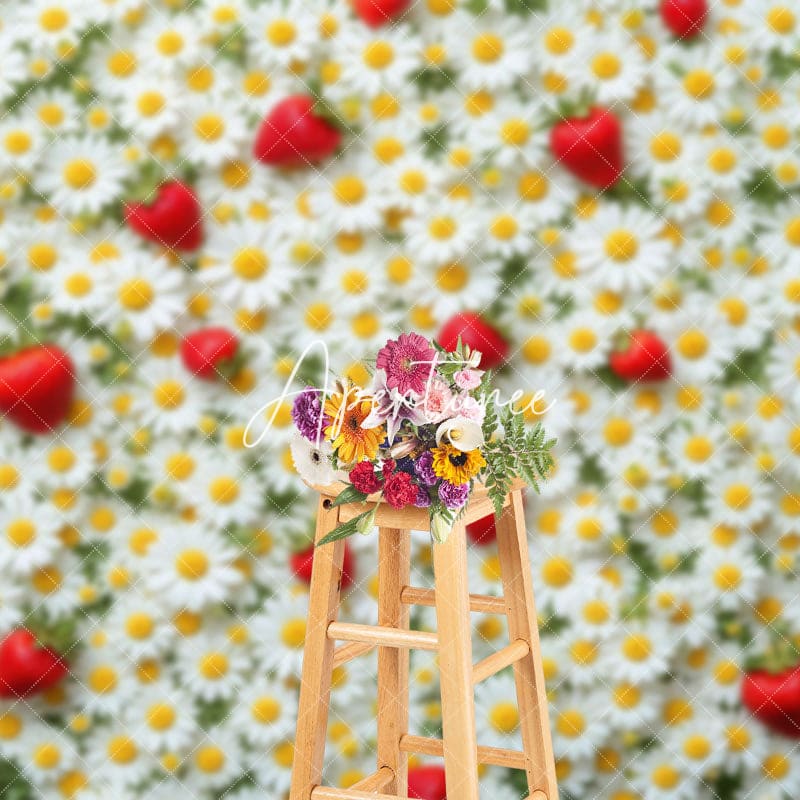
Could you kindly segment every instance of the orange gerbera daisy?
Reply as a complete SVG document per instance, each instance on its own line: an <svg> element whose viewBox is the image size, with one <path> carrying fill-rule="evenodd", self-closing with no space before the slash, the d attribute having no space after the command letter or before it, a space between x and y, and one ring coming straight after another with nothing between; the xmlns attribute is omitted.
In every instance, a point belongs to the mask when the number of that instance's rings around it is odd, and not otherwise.
<svg viewBox="0 0 800 800"><path fill-rule="evenodd" d="M376 456L379 447L385 439L385 426L369 429L362 428L361 424L371 412L373 405L372 399L360 397L350 391L330 396L325 402L324 413L331 421L325 430L325 435L331 442L340 462L345 463L359 462L365 459L373 460Z"/></svg>

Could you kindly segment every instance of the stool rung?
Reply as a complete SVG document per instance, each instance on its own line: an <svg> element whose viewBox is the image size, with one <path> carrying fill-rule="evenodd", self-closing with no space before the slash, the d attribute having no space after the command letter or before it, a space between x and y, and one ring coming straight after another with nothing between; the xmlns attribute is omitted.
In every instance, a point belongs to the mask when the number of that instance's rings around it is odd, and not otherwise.
<svg viewBox="0 0 800 800"><path fill-rule="evenodd" d="M475 594L470 594L470 609L474 612L497 614L506 614L506 607L504 598ZM435 606L435 590L406 586L401 593L401 600L404 604L411 605Z"/></svg>
<svg viewBox="0 0 800 800"><path fill-rule="evenodd" d="M378 792L382 790L393 780L395 775L393 770L389 766L385 766L350 787L352 790L368 792Z"/></svg>
<svg viewBox="0 0 800 800"><path fill-rule="evenodd" d="M497 651L474 665L473 670L473 683L477 684L525 657L530 653L530 647L527 641L521 639L517 639L509 645Z"/></svg>
<svg viewBox="0 0 800 800"><path fill-rule="evenodd" d="M311 800L411 800L407 797L403 797L396 795L377 794L372 792L367 792L351 789L339 789L328 787L318 786L313 789L311 793Z"/></svg>
<svg viewBox="0 0 800 800"><path fill-rule="evenodd" d="M401 648L411 648L425 650L438 650L438 636L433 633L409 630L401 630L397 628L380 626L374 626L352 623L333 622L328 626L327 633L329 639L356 642L377 646Z"/></svg>
<svg viewBox="0 0 800 800"><path fill-rule="evenodd" d="M353 643L336 648L334 655L333 664L334 668L341 666L358 657L366 654L370 652L374 649L374 645L360 642L353 642Z"/></svg>
<svg viewBox="0 0 800 800"><path fill-rule="evenodd" d="M521 769L527 769L527 760L524 753L501 748L477 746L478 762L482 764ZM443 740L409 735L403 735L400 740L400 750L407 753L422 754L441 757L444 755Z"/></svg>

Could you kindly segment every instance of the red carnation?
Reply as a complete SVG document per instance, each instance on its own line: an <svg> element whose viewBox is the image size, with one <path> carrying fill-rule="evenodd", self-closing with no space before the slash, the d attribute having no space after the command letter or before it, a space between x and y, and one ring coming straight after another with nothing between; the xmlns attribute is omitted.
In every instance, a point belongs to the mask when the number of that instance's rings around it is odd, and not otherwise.
<svg viewBox="0 0 800 800"><path fill-rule="evenodd" d="M400 509L415 502L418 494L418 487L413 483L412 476L408 473L400 471L388 477L385 482L384 487L384 498L393 508Z"/></svg>
<svg viewBox="0 0 800 800"><path fill-rule="evenodd" d="M370 494L377 491L381 488L381 482L374 470L372 463L368 461L361 461L350 471L349 476L351 482L356 489L365 494Z"/></svg>
<svg viewBox="0 0 800 800"><path fill-rule="evenodd" d="M395 459L388 459L383 462L382 467L382 474L384 479L390 478L389 477L394 472L396 465Z"/></svg>

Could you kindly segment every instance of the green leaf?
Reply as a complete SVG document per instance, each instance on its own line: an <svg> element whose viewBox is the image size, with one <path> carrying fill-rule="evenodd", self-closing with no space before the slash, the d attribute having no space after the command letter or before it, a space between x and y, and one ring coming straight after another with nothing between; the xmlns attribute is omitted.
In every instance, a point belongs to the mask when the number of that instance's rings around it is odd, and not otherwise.
<svg viewBox="0 0 800 800"><path fill-rule="evenodd" d="M359 532L359 524L366 522L367 517L374 514L374 508L338 526L317 543L317 547L325 545L348 537Z"/></svg>
<svg viewBox="0 0 800 800"><path fill-rule="evenodd" d="M353 502L360 502L366 499L367 495L356 489L353 485L349 485L340 492L330 505L334 507Z"/></svg>

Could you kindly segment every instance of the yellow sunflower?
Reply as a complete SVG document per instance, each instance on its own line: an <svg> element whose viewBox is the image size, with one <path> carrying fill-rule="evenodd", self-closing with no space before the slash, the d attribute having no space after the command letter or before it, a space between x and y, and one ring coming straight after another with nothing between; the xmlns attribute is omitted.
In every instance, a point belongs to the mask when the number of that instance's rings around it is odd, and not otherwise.
<svg viewBox="0 0 800 800"><path fill-rule="evenodd" d="M462 451L449 444L445 443L432 449L433 459L432 467L435 474L453 484L464 484L474 477L486 466L486 462L480 450L476 449L466 451Z"/></svg>
<svg viewBox="0 0 800 800"><path fill-rule="evenodd" d="M352 393L345 392L333 395L326 400L324 413L332 421L325 429L326 438L330 439L341 463L359 462L365 459L373 460L376 456L379 447L385 439L385 426L371 429L362 429L361 424L372 411L372 399L354 398Z"/></svg>

